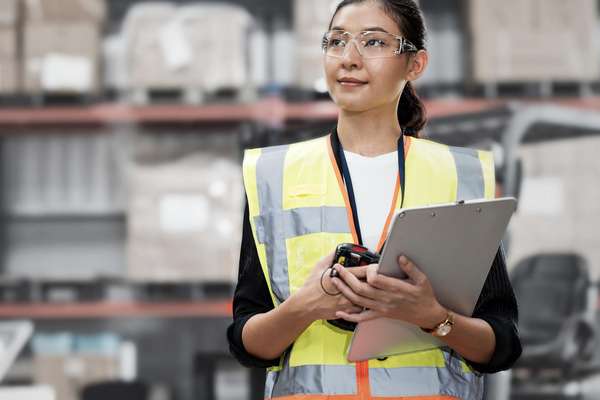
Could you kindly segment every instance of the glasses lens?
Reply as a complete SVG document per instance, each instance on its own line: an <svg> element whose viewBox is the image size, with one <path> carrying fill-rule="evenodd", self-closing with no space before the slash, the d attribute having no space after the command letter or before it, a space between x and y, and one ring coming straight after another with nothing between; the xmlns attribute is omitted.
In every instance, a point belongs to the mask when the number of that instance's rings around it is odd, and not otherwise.
<svg viewBox="0 0 600 400"><path fill-rule="evenodd" d="M396 55L400 45L399 40L393 35L383 32L366 32L361 35L360 40L361 52L364 58L373 58L392 57Z"/></svg>
<svg viewBox="0 0 600 400"><path fill-rule="evenodd" d="M343 56L344 50L349 40L350 40L344 32L338 31L331 31L326 33L323 41L323 47L326 54L332 56L339 57Z"/></svg>

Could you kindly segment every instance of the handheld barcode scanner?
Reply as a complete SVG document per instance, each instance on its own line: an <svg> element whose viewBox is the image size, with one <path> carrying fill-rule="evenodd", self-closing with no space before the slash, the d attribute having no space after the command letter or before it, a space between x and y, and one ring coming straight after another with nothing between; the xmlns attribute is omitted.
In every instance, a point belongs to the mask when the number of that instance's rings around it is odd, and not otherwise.
<svg viewBox="0 0 600 400"><path fill-rule="evenodd" d="M359 245L348 243L337 245L332 265L339 264L346 268L362 266L366 266L371 264L378 263L380 258L379 254L371 251L367 248ZM342 319L338 319L334 320L328 320L329 323L343 330L354 331L356 323L347 321ZM338 273L333 269L332 269L329 277L337 277Z"/></svg>

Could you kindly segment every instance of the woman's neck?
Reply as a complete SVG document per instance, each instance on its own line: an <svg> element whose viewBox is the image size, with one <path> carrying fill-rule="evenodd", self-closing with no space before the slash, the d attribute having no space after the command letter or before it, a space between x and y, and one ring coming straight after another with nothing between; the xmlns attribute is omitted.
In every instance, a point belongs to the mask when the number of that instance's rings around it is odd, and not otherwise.
<svg viewBox="0 0 600 400"><path fill-rule="evenodd" d="M378 110L371 110L363 112L350 112L341 110L339 116L337 126L338 134L343 150L369 157L373 157L395 151L397 147L398 138L402 132L395 113L391 117L389 112L382 112Z"/></svg>

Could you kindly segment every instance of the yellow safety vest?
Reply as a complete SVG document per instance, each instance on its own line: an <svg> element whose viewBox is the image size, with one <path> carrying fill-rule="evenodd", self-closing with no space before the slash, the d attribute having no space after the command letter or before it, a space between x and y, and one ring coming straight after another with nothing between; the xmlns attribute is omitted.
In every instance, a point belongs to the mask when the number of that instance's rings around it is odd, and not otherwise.
<svg viewBox="0 0 600 400"><path fill-rule="evenodd" d="M329 136L284 146L246 150L242 169L248 202L250 221L259 258L275 308L300 288L318 260L330 253L340 243L357 242L346 192L333 153ZM480 400L483 392L483 378L472 371L457 353L448 348L436 349L355 363L347 362L346 355L352 333L337 328L321 319L311 324L295 341L289 351L282 355L280 365L268 371L264 398L283 399L302 396L318 399L418 398L422 400L449 399ZM493 158L489 152L447 146L422 139L407 137L405 141L406 175L404 206L409 207L439 204L478 198L493 198L495 190ZM401 202L397 200L394 207L398 212Z"/></svg>

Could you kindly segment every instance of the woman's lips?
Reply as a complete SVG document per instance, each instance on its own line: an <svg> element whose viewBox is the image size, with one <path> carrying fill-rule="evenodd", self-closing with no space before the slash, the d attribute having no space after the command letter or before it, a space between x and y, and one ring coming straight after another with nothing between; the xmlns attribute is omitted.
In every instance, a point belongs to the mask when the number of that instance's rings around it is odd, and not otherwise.
<svg viewBox="0 0 600 400"><path fill-rule="evenodd" d="M340 85L350 87L357 87L362 86L367 84L368 82L361 81L354 79L341 79L337 81Z"/></svg>

